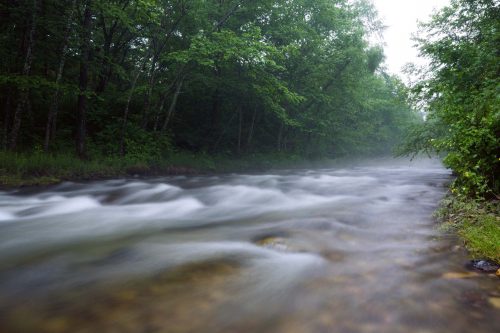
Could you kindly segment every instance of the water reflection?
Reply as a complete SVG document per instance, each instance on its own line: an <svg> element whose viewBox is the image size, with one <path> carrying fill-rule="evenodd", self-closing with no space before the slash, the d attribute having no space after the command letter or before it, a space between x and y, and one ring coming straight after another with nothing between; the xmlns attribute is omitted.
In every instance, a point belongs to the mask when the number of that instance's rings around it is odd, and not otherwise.
<svg viewBox="0 0 500 333"><path fill-rule="evenodd" d="M499 311L495 301L500 295L498 279L493 276L470 274L463 268L465 254L455 247L455 241L436 231L431 215L443 193L450 174L436 162L378 161L348 167L312 170L291 170L262 175L233 175L202 177L176 177L136 180L116 180L83 184L67 183L40 191L26 190L0 194L0 331L13 332L434 332L492 332L500 329Z"/></svg>

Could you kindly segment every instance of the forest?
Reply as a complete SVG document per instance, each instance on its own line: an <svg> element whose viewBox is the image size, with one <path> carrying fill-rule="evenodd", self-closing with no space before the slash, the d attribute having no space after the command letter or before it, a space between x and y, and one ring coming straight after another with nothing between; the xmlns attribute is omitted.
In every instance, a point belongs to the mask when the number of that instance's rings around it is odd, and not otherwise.
<svg viewBox="0 0 500 333"><path fill-rule="evenodd" d="M445 155L444 162L458 175L455 192L475 196L497 196L500 191L499 168L499 5L495 0L454 0L423 26L415 42L422 55L430 60L430 66L412 69L413 84L406 86L398 77L385 72L383 43L373 43L385 28L371 2L340 0L109 0L33 0L29 1L7 0L0 5L0 139L5 174L22 164L12 160L23 154L51 157L63 155L86 161L112 160L151 164L167 161L180 152L187 152L196 156L224 156L230 158L257 156L262 159L275 155L312 159L391 153L395 146L398 153L437 152Z"/></svg>
<svg viewBox="0 0 500 333"><path fill-rule="evenodd" d="M71 152L84 159L111 156L138 159L163 158L173 151L178 151L235 156L257 153L282 153L312 158L388 152L400 140L406 126L419 118L407 104L407 90L399 79L383 71L383 47L369 42L370 36L380 33L382 26L372 5L367 1L295 0L286 1L266 0L105 0L68 1L43 0L23 1L7 0L1 4L0 71L1 141L3 149L11 151L44 151L48 153Z"/></svg>

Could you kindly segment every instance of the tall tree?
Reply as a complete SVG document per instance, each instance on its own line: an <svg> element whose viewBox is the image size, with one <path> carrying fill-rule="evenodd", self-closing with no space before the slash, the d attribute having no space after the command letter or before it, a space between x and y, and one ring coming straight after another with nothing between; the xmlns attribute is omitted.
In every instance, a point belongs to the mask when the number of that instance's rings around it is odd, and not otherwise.
<svg viewBox="0 0 500 333"><path fill-rule="evenodd" d="M19 133L21 126L22 118L25 111L29 106L30 103L29 98L29 88L23 85L20 89L18 103L13 116L12 127L9 140L9 147L11 150L15 150L17 146ZM26 78L30 75L32 66L33 56L33 51L35 43L35 35L37 26L38 4L38 0L33 0L32 2L31 19L27 31L27 42L22 73L22 77Z"/></svg>
<svg viewBox="0 0 500 333"><path fill-rule="evenodd" d="M90 45L92 22L92 0L86 0L84 7L81 42L81 55L80 64L79 87L79 91L77 109L77 120L76 143L76 150L77 154L80 158L84 158L86 154L86 149L85 145L86 141L86 122L88 103L88 85L89 79Z"/></svg>
<svg viewBox="0 0 500 333"><path fill-rule="evenodd" d="M76 4L76 0L72 0L69 4L69 9L67 15L67 20L64 32L64 36L58 68L55 81L55 89L48 113L48 117L46 125L44 144L44 150L47 152L49 148L50 141L55 137L57 117L60 101L61 90L60 86L66 61L69 45L69 40L71 32L71 26L73 23L73 15Z"/></svg>

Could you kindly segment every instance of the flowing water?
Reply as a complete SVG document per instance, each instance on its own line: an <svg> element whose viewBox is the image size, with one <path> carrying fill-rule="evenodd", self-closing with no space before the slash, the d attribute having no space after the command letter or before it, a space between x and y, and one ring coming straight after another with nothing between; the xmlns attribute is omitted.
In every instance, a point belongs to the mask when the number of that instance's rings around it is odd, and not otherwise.
<svg viewBox="0 0 500 333"><path fill-rule="evenodd" d="M495 276L468 272L463 268L467 258L455 239L438 230L432 217L451 175L437 161L403 161L374 161L315 170L286 170L263 174L111 180L86 183L64 183L53 187L0 192L0 332L134 332L385 332L500 332L499 281Z"/></svg>

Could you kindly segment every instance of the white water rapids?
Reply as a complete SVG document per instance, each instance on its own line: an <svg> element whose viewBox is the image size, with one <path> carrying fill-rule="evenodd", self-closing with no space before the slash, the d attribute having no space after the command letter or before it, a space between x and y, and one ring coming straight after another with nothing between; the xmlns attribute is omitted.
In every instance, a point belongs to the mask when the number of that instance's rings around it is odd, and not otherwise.
<svg viewBox="0 0 500 333"><path fill-rule="evenodd" d="M435 227L432 215L444 193L450 173L435 160L419 161L374 161L310 170L285 170L264 174L175 177L111 180L86 183L66 183L41 189L25 189L0 192L0 308L6 315L0 322L0 332L51 332L57 326L59 332L111 332L118 327L117 332L449 332L492 332L500 327L497 311L486 302L474 301L486 292L498 293L498 287L487 277L451 280L443 277L446 272L463 272L464 251L452 251L454 244ZM17 322L20 313L33 315L32 326ZM132 295L117 305L112 300L126 292ZM78 320L86 316L94 318L83 323ZM103 316L93 313L101 305Z"/></svg>

